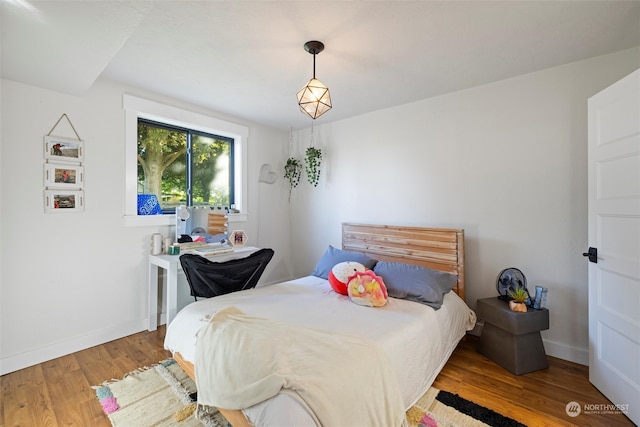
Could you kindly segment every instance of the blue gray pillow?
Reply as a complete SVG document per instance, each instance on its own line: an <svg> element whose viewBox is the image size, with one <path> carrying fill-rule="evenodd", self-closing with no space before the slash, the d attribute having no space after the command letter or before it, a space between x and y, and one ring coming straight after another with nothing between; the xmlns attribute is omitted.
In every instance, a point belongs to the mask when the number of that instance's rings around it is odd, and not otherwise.
<svg viewBox="0 0 640 427"><path fill-rule="evenodd" d="M330 245L329 245L325 252L316 265L311 275L327 279L331 270L336 264L349 261L361 263L363 265L368 269L372 269L377 261L361 253L357 252L338 249Z"/></svg>
<svg viewBox="0 0 640 427"><path fill-rule="evenodd" d="M388 296L396 298L405 299L421 303L432 307L436 310L440 308L443 302L444 295L452 289L457 282L457 276L449 273L442 272L424 267L402 263L379 261L374 267L374 273L382 278L387 288Z"/></svg>

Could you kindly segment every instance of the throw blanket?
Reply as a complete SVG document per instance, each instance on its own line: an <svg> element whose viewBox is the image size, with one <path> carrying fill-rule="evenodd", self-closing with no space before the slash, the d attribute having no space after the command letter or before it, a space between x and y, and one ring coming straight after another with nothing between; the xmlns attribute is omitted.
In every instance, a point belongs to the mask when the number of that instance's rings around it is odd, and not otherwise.
<svg viewBox="0 0 640 427"><path fill-rule="evenodd" d="M393 370L386 354L372 342L360 337L334 334L313 329L293 326L272 320L248 316L235 307L228 307L214 314L208 324L199 332L196 344L195 371L198 393L198 404L226 409L244 409L274 396L282 390L296 396L315 416L317 423L324 426L402 426L405 420L403 403Z"/></svg>

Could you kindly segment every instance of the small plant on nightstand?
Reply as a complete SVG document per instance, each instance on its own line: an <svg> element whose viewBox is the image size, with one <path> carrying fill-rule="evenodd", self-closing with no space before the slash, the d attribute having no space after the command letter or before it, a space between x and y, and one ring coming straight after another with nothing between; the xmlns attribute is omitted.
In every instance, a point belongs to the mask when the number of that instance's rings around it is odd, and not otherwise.
<svg viewBox="0 0 640 427"><path fill-rule="evenodd" d="M529 295L525 288L521 287L516 288L508 291L508 294L511 299L509 302L510 309L513 311L522 312L527 312L527 307L525 302L529 299Z"/></svg>

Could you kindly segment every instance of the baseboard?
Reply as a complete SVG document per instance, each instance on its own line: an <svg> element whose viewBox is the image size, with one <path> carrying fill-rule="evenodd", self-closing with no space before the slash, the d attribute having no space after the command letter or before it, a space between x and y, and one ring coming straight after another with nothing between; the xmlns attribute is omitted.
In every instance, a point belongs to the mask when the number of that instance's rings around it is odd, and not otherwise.
<svg viewBox="0 0 640 427"><path fill-rule="evenodd" d="M76 337L17 354L0 358L0 375L2 375L44 362L85 349L140 332L147 329L148 324L148 320L146 317L134 321L95 331Z"/></svg>
<svg viewBox="0 0 640 427"><path fill-rule="evenodd" d="M547 355L583 365L588 366L589 362L589 353L588 349L578 348L554 341L543 339L544 348Z"/></svg>

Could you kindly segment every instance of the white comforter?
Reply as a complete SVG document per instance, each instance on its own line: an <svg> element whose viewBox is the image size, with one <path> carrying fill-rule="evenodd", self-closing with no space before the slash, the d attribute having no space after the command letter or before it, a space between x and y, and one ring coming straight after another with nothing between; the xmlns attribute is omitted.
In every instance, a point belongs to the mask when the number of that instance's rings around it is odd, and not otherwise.
<svg viewBox="0 0 640 427"><path fill-rule="evenodd" d="M319 426L401 426L404 421L404 407L394 372L386 354L371 340L352 335L337 334L247 315L233 306L217 312L197 337L195 370L199 404L226 409L244 409L276 396L283 390L289 391L299 404L307 407Z"/></svg>
<svg viewBox="0 0 640 427"><path fill-rule="evenodd" d="M445 295L443 306L437 311L428 306L409 301L390 298L386 306L379 308L364 307L352 303L348 297L334 293L327 280L312 276L308 276L296 280L234 293L192 303L179 312L167 329L165 348L173 352L179 352L185 360L195 363L196 333L203 328L214 313L228 306L235 306L249 315L277 320L288 324L309 327L337 333L356 335L373 340L382 348L389 358L397 378L405 410L414 404L430 386L467 330L472 330L476 319L474 312L452 291ZM287 412L281 408L273 412L268 408L276 408L281 404L289 408L286 393L278 397L244 410L246 418L255 425L293 425L278 419ZM295 426L314 425L311 421L304 424L295 417Z"/></svg>

